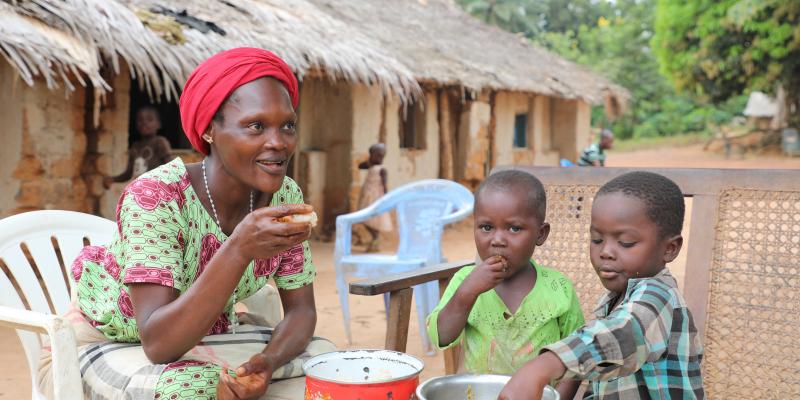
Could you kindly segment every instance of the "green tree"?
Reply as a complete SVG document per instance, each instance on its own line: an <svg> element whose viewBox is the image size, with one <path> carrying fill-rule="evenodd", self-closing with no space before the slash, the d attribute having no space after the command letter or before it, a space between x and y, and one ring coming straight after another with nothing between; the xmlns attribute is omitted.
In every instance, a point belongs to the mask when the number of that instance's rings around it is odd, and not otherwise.
<svg viewBox="0 0 800 400"><path fill-rule="evenodd" d="M800 91L800 0L659 0L655 27L656 33L653 44L663 73L670 78L678 89L687 91L715 103L719 103L734 96L753 90L773 92L779 83L785 87L790 101L797 102Z"/></svg>
<svg viewBox="0 0 800 400"><path fill-rule="evenodd" d="M483 21L529 38L533 38L544 32L565 32L583 24L594 24L600 16L607 14L610 9L608 1L603 0L599 1L595 0L458 0L459 4L468 12Z"/></svg>
<svg viewBox="0 0 800 400"><path fill-rule="evenodd" d="M530 37L540 32L541 28L536 22L534 16L536 13L536 3L523 0L459 0L459 4L469 13L485 22L515 33L519 33L524 35Z"/></svg>
<svg viewBox="0 0 800 400"><path fill-rule="evenodd" d="M659 73L659 65L650 45L654 32L656 0L618 0L611 4L607 4L594 15L601 15L591 23L579 25L576 29L562 32L544 32L533 40L570 60L589 67L628 89L632 95L629 111L618 120L611 123L605 119L601 108L594 109L594 124L611 128L621 138L656 136L663 136L690 131L706 130L709 123L731 118L734 113L719 113L704 106L688 96L678 94L667 79Z"/></svg>
<svg viewBox="0 0 800 400"><path fill-rule="evenodd" d="M713 106L704 103L690 93L679 94L668 79L659 72L659 63L651 47L656 17L656 0L459 0L460 4L476 17L510 31L527 36L534 42L568 59L588 67L630 90L632 97L628 112L613 123L606 120L601 106L593 109L593 122L595 126L610 127L619 138L671 135L684 132L706 130L708 126L729 120L743 108L744 97L735 97L724 104Z"/></svg>

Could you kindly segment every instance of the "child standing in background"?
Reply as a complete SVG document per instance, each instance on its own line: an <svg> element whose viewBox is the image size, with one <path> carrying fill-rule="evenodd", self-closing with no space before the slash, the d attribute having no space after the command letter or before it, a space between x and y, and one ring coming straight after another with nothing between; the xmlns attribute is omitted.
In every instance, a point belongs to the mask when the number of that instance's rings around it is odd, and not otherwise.
<svg viewBox="0 0 800 400"><path fill-rule="evenodd" d="M369 159L363 162L359 165L359 169L364 169L368 170L367 176L362 186L358 205L360 210L366 208L387 193L387 171L382 165L386 151L384 143L379 143L372 145L369 149ZM371 240L367 248L367 252L377 252L380 248L380 232L390 232L393 228L390 213L384 213L369 220L364 223L371 235Z"/></svg>
<svg viewBox="0 0 800 400"><path fill-rule="evenodd" d="M136 114L135 125L139 138L131 144L126 169L122 174L115 176L106 176L103 180L104 187L109 188L112 183L126 182L140 175L172 160L170 143L166 138L158 134L161 128L161 121L158 109L151 105L146 105L139 109Z"/></svg>
<svg viewBox="0 0 800 400"><path fill-rule="evenodd" d="M535 248L545 243L551 227L545 222L546 206L546 193L540 181L531 174L522 171L508 170L490 175L476 191L474 214L474 238L480 262L463 268L454 275L440 301L428 318L428 332L433 344L443 350L462 343L464 350L464 369L471 373L511 374L535 357L543 346L556 342L567 336L584 323L582 311L571 281L558 271L540 265L531 258ZM556 386L563 399L572 399L578 388L578 381L563 381Z"/></svg>

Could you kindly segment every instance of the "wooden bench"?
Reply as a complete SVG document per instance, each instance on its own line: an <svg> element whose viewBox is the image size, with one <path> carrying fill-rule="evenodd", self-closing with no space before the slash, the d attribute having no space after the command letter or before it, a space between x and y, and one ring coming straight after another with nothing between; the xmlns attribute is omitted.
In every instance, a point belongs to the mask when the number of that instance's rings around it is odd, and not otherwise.
<svg viewBox="0 0 800 400"><path fill-rule="evenodd" d="M681 286L696 323L704 338L705 354L703 363L704 383L709 398L732 399L770 398L800 398L800 170L673 169L645 169L667 176L678 184L687 198L688 231L684 229L686 266ZM541 263L564 272L573 280L587 318L592 315L594 304L604 291L591 266L588 255L590 209L593 197L601 185L620 174L641 169L602 168L515 167L532 173L544 183L548 193L547 218L552 227L549 239L533 256ZM455 271L471 261L464 261L428 267L411 273L350 283L350 293L362 295L390 294L386 348L405 351L408 329L412 285L438 279L442 291ZM444 360L447 373L454 373L457 365L453 352L445 351Z"/></svg>

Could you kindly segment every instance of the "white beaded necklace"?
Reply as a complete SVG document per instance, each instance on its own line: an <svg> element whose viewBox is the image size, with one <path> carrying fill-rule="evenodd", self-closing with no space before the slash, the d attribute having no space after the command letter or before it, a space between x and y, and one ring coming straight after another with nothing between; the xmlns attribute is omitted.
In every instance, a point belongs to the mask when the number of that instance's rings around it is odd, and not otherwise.
<svg viewBox="0 0 800 400"><path fill-rule="evenodd" d="M220 230L222 230L222 228L214 202L209 189L206 172L205 157L202 161L202 169L204 184L207 196L209 200L215 220ZM238 282L237 286L234 290L232 296L232 304L231 313L229 317L233 333L236 334L236 328L238 325L238 318L235 312L235 305L237 300ZM254 195L252 190L250 191L249 206L249 212L253 213Z"/></svg>

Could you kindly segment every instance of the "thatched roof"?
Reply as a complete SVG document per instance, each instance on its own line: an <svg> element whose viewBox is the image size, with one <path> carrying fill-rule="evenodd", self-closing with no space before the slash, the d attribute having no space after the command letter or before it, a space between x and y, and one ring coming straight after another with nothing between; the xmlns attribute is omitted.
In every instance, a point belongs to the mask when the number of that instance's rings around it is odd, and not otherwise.
<svg viewBox="0 0 800 400"><path fill-rule="evenodd" d="M27 83L32 84L35 76L43 76L49 87L55 87L59 80L72 87L71 79L88 78L100 92L109 88L100 74L102 65L109 65L118 72L120 57L152 95L174 98L190 72L202 60L223 49L246 45L269 49L282 56L301 78L313 70L333 78L378 85L405 98L420 91L419 81L458 86L473 90L489 89L533 92L567 98L582 98L594 104L610 101L625 104L627 91L584 69L511 34L486 25L466 14L449 0L56 0L0 0L0 51Z"/></svg>
<svg viewBox="0 0 800 400"><path fill-rule="evenodd" d="M471 17L451 1L433 0L400 1L396 0L310 0L326 12L356 27L380 41L383 46L399 57L418 79L447 84L459 84L471 89L479 90L485 88L531 92L568 98L582 98L594 104L601 104L607 95L614 96L624 104L629 95L625 89L580 66L532 44L527 40Z"/></svg>

